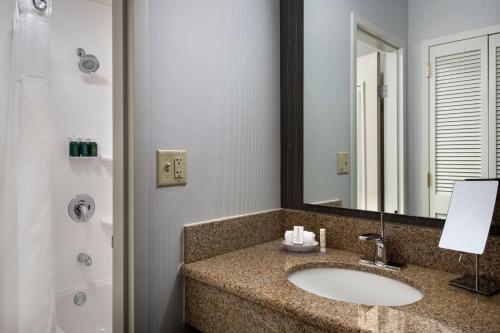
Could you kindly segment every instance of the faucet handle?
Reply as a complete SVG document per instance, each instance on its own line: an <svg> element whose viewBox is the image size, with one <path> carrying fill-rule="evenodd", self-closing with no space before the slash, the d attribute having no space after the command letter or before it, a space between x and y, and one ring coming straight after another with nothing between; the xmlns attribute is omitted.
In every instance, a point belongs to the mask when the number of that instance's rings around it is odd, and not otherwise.
<svg viewBox="0 0 500 333"><path fill-rule="evenodd" d="M82 203L78 205L78 210L80 213L80 217L82 221L83 222L87 222L90 218L90 209L88 205L87 207L87 203L83 202Z"/></svg>
<svg viewBox="0 0 500 333"><path fill-rule="evenodd" d="M382 238L385 238L385 228L384 213L381 213L380 216L380 233Z"/></svg>
<svg viewBox="0 0 500 333"><path fill-rule="evenodd" d="M89 218L89 209L86 203L83 203L79 204L77 209L78 209L80 216L82 222L87 222Z"/></svg>
<svg viewBox="0 0 500 333"><path fill-rule="evenodd" d="M359 240L366 241L378 241L383 239L381 235L373 233L367 233L359 236Z"/></svg>

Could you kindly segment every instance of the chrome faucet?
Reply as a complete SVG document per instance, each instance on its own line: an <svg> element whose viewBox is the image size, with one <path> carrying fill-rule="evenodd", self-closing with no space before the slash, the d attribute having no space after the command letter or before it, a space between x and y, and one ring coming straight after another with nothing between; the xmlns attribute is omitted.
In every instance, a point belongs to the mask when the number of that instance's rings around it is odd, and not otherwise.
<svg viewBox="0 0 500 333"><path fill-rule="evenodd" d="M91 266L92 264L92 260L91 256L83 252L79 254L77 258L78 262L86 265L87 266Z"/></svg>
<svg viewBox="0 0 500 333"><path fill-rule="evenodd" d="M371 233L363 234L359 236L359 240L366 241L373 241L374 245L372 257L364 256L360 258L360 263L383 268L397 270L399 270L405 265L389 261L387 252L386 241L384 235L385 230L384 221L384 214L381 214L380 223L380 234Z"/></svg>

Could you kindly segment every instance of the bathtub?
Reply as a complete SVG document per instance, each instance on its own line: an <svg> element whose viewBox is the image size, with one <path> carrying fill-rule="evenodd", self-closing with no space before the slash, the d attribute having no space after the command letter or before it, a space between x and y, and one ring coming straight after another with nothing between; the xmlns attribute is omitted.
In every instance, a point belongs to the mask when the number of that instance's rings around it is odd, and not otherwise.
<svg viewBox="0 0 500 333"><path fill-rule="evenodd" d="M71 288L56 292L56 311L57 333L77 333L112 332L112 287L111 280L106 280L89 287ZM86 302L82 305L76 305L74 302L74 295L80 291L86 292Z"/></svg>

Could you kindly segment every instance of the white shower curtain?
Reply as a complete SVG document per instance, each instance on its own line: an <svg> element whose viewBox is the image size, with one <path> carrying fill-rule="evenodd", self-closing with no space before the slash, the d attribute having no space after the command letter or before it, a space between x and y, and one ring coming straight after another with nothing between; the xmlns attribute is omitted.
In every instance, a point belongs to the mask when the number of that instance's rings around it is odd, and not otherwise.
<svg viewBox="0 0 500 333"><path fill-rule="evenodd" d="M11 88L4 145L4 165L0 181L0 332L40 333L55 332L54 271L51 210L50 148L49 79L49 18L52 3L48 1L48 8L44 11L40 11L33 7L32 0L18 0L13 22L11 70Z"/></svg>

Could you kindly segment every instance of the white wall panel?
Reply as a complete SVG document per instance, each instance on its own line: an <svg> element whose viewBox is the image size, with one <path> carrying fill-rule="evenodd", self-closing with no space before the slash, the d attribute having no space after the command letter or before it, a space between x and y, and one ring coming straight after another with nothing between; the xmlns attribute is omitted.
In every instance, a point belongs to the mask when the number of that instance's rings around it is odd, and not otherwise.
<svg viewBox="0 0 500 333"><path fill-rule="evenodd" d="M100 154L112 156L112 51L111 8L86 0L65 0L55 2L51 18L50 53L51 92L50 101L53 128L52 133L53 148L52 168L54 185L52 189L56 264L56 291L79 285L92 283L98 280L110 280L112 273L111 226L103 226L100 219L112 217L112 163L95 160L68 159L68 138L75 134L80 137L88 137L97 139ZM86 224L76 223L68 216L67 207L73 196L84 193L91 195L96 203L96 210L92 219ZM76 50L80 46L100 60L100 69L93 75L83 74L79 71ZM79 264L75 258L81 251L92 255L93 265L89 267Z"/></svg>

